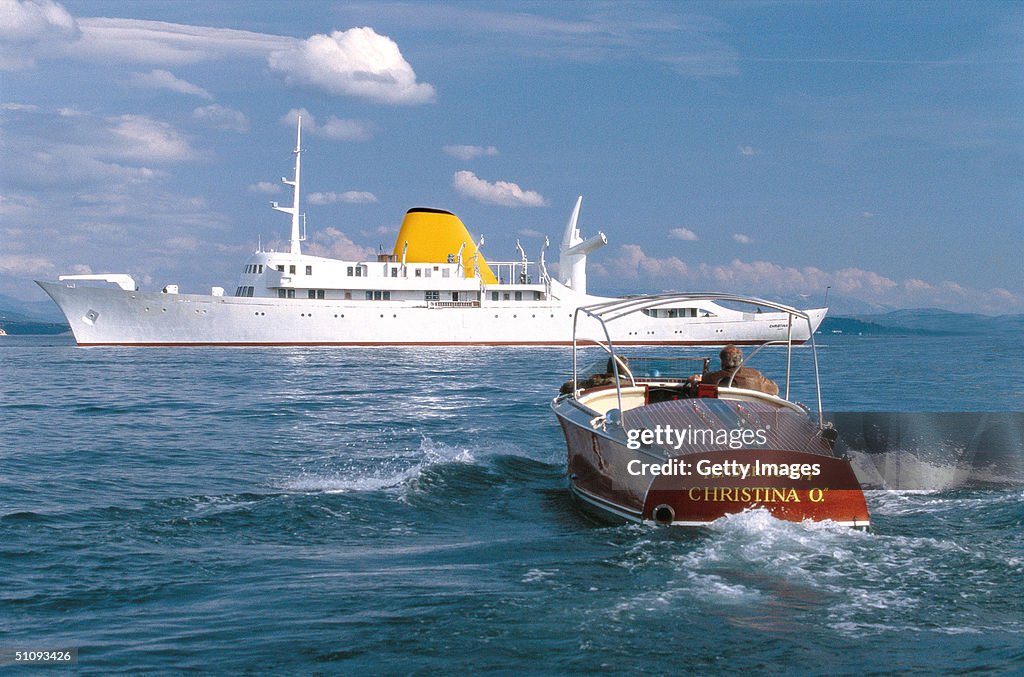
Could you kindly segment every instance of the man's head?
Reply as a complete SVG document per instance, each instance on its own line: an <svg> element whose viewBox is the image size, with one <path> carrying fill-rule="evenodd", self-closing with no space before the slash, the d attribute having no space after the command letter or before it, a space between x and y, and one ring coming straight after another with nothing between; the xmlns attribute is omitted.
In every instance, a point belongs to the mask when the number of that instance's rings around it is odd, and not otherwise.
<svg viewBox="0 0 1024 677"><path fill-rule="evenodd" d="M742 364L743 358L742 350L733 345L727 345L720 353L720 358L722 369L733 369L738 367Z"/></svg>

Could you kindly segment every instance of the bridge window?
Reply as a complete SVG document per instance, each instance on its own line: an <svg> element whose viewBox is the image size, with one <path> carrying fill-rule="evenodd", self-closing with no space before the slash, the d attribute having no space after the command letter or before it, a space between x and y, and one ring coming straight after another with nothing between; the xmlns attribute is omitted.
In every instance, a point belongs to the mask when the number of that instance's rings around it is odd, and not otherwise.
<svg viewBox="0 0 1024 677"><path fill-rule="evenodd" d="M277 265L276 268L278 272L284 272L285 268L284 265Z"/></svg>
<svg viewBox="0 0 1024 677"><path fill-rule="evenodd" d="M312 275L312 266L308 264L305 268L305 274L308 275Z"/></svg>
<svg viewBox="0 0 1024 677"><path fill-rule="evenodd" d="M295 274L296 272L296 266L294 265L290 265L289 268L289 273L291 274Z"/></svg>
<svg viewBox="0 0 1024 677"><path fill-rule="evenodd" d="M436 290L431 290L429 291L425 291L425 301L440 301L440 292Z"/></svg>

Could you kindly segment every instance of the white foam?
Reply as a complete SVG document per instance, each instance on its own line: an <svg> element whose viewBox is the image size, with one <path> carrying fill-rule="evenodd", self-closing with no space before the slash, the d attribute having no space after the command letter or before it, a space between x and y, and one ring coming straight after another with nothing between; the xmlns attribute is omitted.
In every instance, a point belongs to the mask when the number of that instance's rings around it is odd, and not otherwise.
<svg viewBox="0 0 1024 677"><path fill-rule="evenodd" d="M469 448L457 447L435 442L429 437L423 436L419 448L412 454L407 453L380 459L350 460L339 470L329 473L304 471L299 477L292 478L282 483L282 488L289 491L312 493L372 492L405 487L418 478L429 468L449 463L472 464L477 460Z"/></svg>

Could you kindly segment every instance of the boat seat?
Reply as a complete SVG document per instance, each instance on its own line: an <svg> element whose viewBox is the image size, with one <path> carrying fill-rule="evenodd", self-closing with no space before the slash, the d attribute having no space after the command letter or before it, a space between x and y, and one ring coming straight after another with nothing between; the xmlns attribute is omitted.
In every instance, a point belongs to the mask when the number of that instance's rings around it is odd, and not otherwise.
<svg viewBox="0 0 1024 677"><path fill-rule="evenodd" d="M666 401L685 399L689 399L697 396L697 383L680 383L678 384L652 385L648 387L648 404Z"/></svg>

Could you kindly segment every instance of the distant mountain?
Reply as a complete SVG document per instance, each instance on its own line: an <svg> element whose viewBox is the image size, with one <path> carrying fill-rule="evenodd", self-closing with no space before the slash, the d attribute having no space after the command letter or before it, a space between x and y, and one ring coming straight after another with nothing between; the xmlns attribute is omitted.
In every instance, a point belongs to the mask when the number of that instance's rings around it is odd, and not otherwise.
<svg viewBox="0 0 1024 677"><path fill-rule="evenodd" d="M1024 331L1024 315L1011 315L991 316L972 313L960 313L932 308L889 311L885 313L857 315L849 317L828 315L822 325L820 333L948 335L966 335Z"/></svg>
<svg viewBox="0 0 1024 677"><path fill-rule="evenodd" d="M0 313L0 328L8 335L56 335L70 332L70 326L65 323L51 323L22 320L9 320L4 314Z"/></svg>
<svg viewBox="0 0 1024 677"><path fill-rule="evenodd" d="M872 335L884 334L888 335L906 333L904 329L889 327L869 321L847 317L834 317L828 314L819 329L819 334L835 334Z"/></svg>
<svg viewBox="0 0 1024 677"><path fill-rule="evenodd" d="M30 334L35 335L51 335L69 332L70 328L60 311L52 301L40 302L26 302L6 296L0 294L0 328L10 335Z"/></svg>
<svg viewBox="0 0 1024 677"><path fill-rule="evenodd" d="M65 319L59 309L53 301L47 298L43 301L26 301L2 294L0 294L0 316L17 316L19 319L61 323Z"/></svg>

